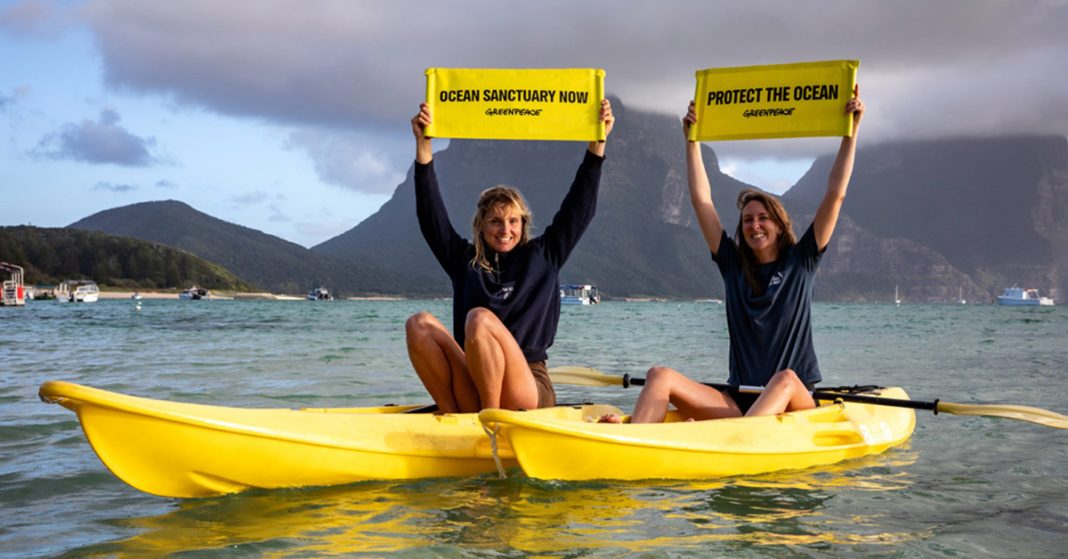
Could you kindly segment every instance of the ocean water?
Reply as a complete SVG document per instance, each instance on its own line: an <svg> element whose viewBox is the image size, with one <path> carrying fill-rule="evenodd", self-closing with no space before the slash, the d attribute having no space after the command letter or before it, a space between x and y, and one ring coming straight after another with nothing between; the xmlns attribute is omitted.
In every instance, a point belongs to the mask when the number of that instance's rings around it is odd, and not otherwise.
<svg viewBox="0 0 1068 559"><path fill-rule="evenodd" d="M361 301L309 302L144 300L140 311L124 299L83 305L31 302L24 308L0 308L0 557L306 557L331 556L478 557L660 557L665 556L1064 557L1068 540L1068 432L1013 420L917 412L917 428L910 442L885 453L821 469L695 482L666 481L561 483L529 480L517 472L502 480L493 475L400 482L365 482L339 487L250 492L217 498L188 500L160 498L137 491L114 477L95 456L71 411L38 401L37 387L46 380L64 380L131 394L173 400L248 407L335 407L428 402L406 359L402 320L419 309L448 318L448 301ZM813 313L816 342L826 386L870 383L904 386L915 400L1024 404L1068 413L1068 309L1062 307L1021 309L982 305L816 305ZM608 373L641 375L653 364L667 364L708 381L726 380L727 334L722 305L682 302L609 302L592 308L565 307L550 365L587 365ZM592 400L631 409L638 389L557 386L562 400Z"/></svg>

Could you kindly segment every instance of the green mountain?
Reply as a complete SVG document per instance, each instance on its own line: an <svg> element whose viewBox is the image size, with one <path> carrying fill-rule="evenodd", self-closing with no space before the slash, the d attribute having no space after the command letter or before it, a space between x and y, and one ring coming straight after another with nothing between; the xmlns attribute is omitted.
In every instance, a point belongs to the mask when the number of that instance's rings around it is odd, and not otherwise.
<svg viewBox="0 0 1068 559"><path fill-rule="evenodd" d="M400 278L397 274L359 263L339 261L284 240L252 229L223 221L198 211L184 203L176 201L161 201L140 203L99 212L70 225L74 229L98 231L144 239L182 249L221 266L246 279L258 289L279 293L301 294L314 287L325 286L342 295L375 293L376 289L365 286L389 287Z"/></svg>
<svg viewBox="0 0 1068 559"><path fill-rule="evenodd" d="M188 252L133 238L115 236L103 233L65 228L40 228L28 226L0 227L0 260L23 266L26 272L25 282L29 284L54 284L71 279L91 279L100 284L138 289L181 288L197 285L210 289L250 291L250 285L219 265L208 262Z"/></svg>

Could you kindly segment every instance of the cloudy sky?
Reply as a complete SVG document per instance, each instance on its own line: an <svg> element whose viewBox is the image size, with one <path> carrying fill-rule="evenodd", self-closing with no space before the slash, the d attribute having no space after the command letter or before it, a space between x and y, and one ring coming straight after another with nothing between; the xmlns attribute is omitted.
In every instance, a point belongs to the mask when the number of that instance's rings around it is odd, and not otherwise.
<svg viewBox="0 0 1068 559"><path fill-rule="evenodd" d="M862 133L862 146L903 139L1020 133L1068 134L1068 1L1015 1L953 0L767 2L657 1L420 2L403 0L97 1L0 1L0 225L63 226L101 210L142 201L177 199L216 217L311 246L344 232L380 208L403 178L415 151L408 122L424 95L426 67L604 67L607 91L627 105L681 116L694 88L694 71L702 68L851 58L860 59L861 93L869 107ZM775 191L792 185L818 154L834 152L836 139L714 143L727 173Z"/></svg>

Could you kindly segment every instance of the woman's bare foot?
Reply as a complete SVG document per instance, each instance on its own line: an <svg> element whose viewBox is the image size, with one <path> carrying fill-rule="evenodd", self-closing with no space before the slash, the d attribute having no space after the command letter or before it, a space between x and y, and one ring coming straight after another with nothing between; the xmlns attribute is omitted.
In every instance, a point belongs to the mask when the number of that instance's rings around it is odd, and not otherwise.
<svg viewBox="0 0 1068 559"><path fill-rule="evenodd" d="M599 418L598 423L610 423L617 424L622 423L622 419L618 415L614 414L605 414Z"/></svg>

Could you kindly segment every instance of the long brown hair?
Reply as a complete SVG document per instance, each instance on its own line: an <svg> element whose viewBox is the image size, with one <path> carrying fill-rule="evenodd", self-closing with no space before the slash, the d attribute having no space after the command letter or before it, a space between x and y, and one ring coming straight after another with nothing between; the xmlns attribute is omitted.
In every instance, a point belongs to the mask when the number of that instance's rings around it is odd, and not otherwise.
<svg viewBox="0 0 1068 559"><path fill-rule="evenodd" d="M472 222L473 236L473 244L475 248L475 254L471 262L472 267L478 267L488 271L494 271L487 258L485 245L482 236L482 227L489 215L493 213L500 207L513 207L520 213L523 224L521 236L517 246L527 243L531 239L532 221L532 213L522 194L513 187L501 185L484 190L480 195Z"/></svg>
<svg viewBox="0 0 1068 559"><path fill-rule="evenodd" d="M762 203L767 211L770 218L782 230L776 242L778 256L782 255L786 250L796 244L796 238L793 231L791 218L778 198L768 193L754 189L745 189L739 193L737 200L737 209L741 212L748 203L755 201ZM735 239L740 251L740 259L746 280L755 294L761 296L764 292L764 286L760 285L757 272L758 263L755 254L744 238L743 227L743 217L740 212L735 234Z"/></svg>

